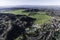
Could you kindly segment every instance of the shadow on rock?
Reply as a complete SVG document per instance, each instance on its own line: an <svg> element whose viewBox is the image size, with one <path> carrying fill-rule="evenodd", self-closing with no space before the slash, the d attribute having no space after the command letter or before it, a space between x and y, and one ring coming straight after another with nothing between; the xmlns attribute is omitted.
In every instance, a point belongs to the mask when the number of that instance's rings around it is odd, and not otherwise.
<svg viewBox="0 0 60 40"><path fill-rule="evenodd" d="M5 40L13 40L20 36L22 33L24 36L25 32L25 28L30 27L36 19L28 17L29 16L21 15L16 15L16 19L14 20L10 19L12 20L11 25L12 26L8 33L7 32L7 36ZM10 17L10 16L9 15L9 17ZM24 38L24 40L25 40L25 39Z"/></svg>

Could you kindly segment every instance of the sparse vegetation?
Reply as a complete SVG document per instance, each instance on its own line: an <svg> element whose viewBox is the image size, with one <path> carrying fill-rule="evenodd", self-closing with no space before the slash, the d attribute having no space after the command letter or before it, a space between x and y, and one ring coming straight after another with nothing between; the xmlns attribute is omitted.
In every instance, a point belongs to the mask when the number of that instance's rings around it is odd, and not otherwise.
<svg viewBox="0 0 60 40"><path fill-rule="evenodd" d="M12 14L15 15L16 17L19 18L14 20L14 21L11 22L15 22L15 23L12 24L13 25L13 29L12 30L9 30L9 34L8 35L12 32L12 34L16 35L12 31L14 31L18 37L17 38L15 37L15 39L14 40L23 40L25 38L25 40L33 40L33 37L35 40L59 40L60 35L58 35L59 30L57 31L57 33L56 33L56 30L59 28L57 24L60 22L56 21L56 19L53 19L53 21L51 20L51 16L50 16L46 14L47 12L44 11L37 11L37 12L35 12L34 11L32 12L32 11L30 11L28 12L26 11L26 12L23 12L24 10L13 10L13 11L4 12L4 13L9 13L9 14ZM56 38L54 33L56 33L58 35ZM51 20L52 23L48 23L48 22L51 22L49 20ZM25 30L26 28L28 28L28 30ZM24 32L23 31L22 32L19 31L24 30ZM32 39L28 38L28 37L31 37ZM29 34L26 32L29 31ZM9 16L6 16L10 18L11 16L10 17ZM16 18L12 16L13 18ZM34 24L34 27L32 25ZM11 37L12 39L14 38ZM21 23L21 21L23 22ZM32 20L33 22L31 22ZM58 23L56 24L56 22ZM48 24L46 24L47 22ZM20 33L22 33L21 35ZM6 20L6 19L3 19ZM8 25L8 24L5 24ZM58 38L58 39L55 39ZM20 16L20 15L22 15ZM15 27L17 27L15 28ZM20 27L18 28L18 27ZM37 27L39 27L37 28ZM54 34L52 35L52 34ZM39 37L37 38L37 37ZM8 19L7 19L8 20ZM12 19L11 19L12 20ZM36 20L35 20L36 19ZM17 20L17 21L16 20ZM16 21L16 22L15 21ZM39 28L40 27L40 28ZM17 29L16 28L17 28ZM20 28L20 29L19 29ZM22 28L22 29L21 28ZM16 30L15 30L16 29ZM21 30L20 30L21 29ZM56 29L56 30L55 30ZM23 33L22 32L23 32ZM18 33L18 34L17 34ZM42 34L41 34L42 33ZM46 35L47 34L47 35ZM40 35L40 36L39 36ZM8 36L9 37L9 36ZM47 37L46 37L47 36ZM25 37L26 37L26 38ZM35 38L34 38L35 37ZM51 38L51 39L50 39Z"/></svg>
<svg viewBox="0 0 60 40"><path fill-rule="evenodd" d="M18 15L16 14L20 15L24 15L28 16L32 18L36 18L36 19L35 23L38 24L42 24L46 22L48 22L51 17L52 16L47 15L46 12L32 12L34 13L30 12L23 12L23 10L14 10L16 11L12 11L10 12L14 14ZM30 16L30 14L31 14L31 15Z"/></svg>

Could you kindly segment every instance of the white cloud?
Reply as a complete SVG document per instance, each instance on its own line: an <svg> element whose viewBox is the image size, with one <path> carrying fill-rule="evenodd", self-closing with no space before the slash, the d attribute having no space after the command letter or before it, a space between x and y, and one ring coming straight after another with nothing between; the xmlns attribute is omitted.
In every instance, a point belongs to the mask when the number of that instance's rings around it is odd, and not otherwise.
<svg viewBox="0 0 60 40"><path fill-rule="evenodd" d="M7 6L20 5L60 5L60 0L0 0L0 6Z"/></svg>
<svg viewBox="0 0 60 40"><path fill-rule="evenodd" d="M14 1L10 0L12 1L8 0L9 1L4 0L0 0L0 6L12 6L10 5L14 6L12 5L18 5L22 4L22 2L16 1Z"/></svg>

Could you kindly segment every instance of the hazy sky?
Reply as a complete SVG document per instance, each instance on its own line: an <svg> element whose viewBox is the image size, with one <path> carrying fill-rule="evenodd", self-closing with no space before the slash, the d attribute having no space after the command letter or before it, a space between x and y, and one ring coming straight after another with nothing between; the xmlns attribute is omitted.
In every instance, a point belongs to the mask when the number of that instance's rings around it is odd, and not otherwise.
<svg viewBox="0 0 60 40"><path fill-rule="evenodd" d="M21 5L60 5L60 0L0 0L0 6L8 6Z"/></svg>

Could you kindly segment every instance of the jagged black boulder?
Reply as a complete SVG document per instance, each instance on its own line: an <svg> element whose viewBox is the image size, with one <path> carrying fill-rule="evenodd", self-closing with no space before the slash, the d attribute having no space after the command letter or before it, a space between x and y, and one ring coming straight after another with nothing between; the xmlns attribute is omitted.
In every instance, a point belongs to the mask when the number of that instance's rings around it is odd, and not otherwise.
<svg viewBox="0 0 60 40"><path fill-rule="evenodd" d="M6 13L8 14L0 13L0 40L12 40L16 39L19 35L23 34L24 36L25 32L25 28L30 27L36 19L28 17L29 16L22 15L18 15L10 14Z"/></svg>

